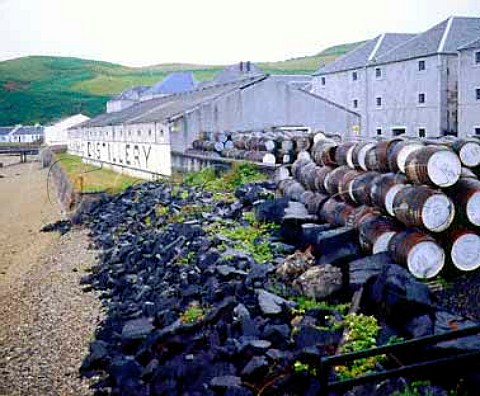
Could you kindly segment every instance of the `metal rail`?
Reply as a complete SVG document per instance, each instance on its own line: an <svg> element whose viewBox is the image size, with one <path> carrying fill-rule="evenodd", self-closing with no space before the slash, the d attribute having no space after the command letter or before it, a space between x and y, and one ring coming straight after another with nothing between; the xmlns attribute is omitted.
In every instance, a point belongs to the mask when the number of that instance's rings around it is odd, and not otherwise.
<svg viewBox="0 0 480 396"><path fill-rule="evenodd" d="M433 345L440 342L471 336L480 333L480 325L437 335L423 337L391 345L387 345L372 349L332 356L325 357L321 359L319 372L321 388L320 396L324 396L328 395L329 391L337 390L345 390L355 386L404 375L414 374L418 376L422 370L430 369L434 367L445 366L463 361L480 358L480 351L465 353L449 357L439 358L410 364L376 373L364 375L353 379L329 382L329 376L331 367L337 365L343 365L358 359L387 354L395 355L404 352L411 351L423 346Z"/></svg>

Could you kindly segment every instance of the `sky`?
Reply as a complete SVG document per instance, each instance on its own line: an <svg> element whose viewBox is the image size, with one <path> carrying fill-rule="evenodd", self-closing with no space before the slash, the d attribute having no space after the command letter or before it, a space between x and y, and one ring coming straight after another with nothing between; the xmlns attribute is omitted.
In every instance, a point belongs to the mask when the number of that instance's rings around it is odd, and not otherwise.
<svg viewBox="0 0 480 396"><path fill-rule="evenodd" d="M159 0L0 0L0 60L32 55L72 56L105 61L131 66L142 66L166 63L229 64L242 60L261 61L275 61L315 54L332 45L369 39L384 32L398 32L413 33L425 30L452 15L480 17L480 0L359 0L355 1L337 0L324 1L320 0L175 0L171 1Z"/></svg>

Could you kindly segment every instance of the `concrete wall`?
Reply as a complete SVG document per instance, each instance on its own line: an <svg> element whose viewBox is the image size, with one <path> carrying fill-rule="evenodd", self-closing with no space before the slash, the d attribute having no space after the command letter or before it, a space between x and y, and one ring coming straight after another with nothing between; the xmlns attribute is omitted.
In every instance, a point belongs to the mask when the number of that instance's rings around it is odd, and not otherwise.
<svg viewBox="0 0 480 396"><path fill-rule="evenodd" d="M475 64L475 52L479 52L480 48L460 51L459 62L458 98L459 104L458 108L459 114L459 135L464 136L470 136L475 134L475 128L480 128L480 102L476 98L476 88L480 88L480 65Z"/></svg>

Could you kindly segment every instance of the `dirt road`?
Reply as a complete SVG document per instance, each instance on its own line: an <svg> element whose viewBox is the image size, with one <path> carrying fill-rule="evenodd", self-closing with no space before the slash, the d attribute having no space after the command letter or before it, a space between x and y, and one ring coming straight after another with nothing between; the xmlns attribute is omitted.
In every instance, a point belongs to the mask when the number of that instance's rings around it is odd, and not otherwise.
<svg viewBox="0 0 480 396"><path fill-rule="evenodd" d="M47 169L41 169L38 161L25 164L8 165L0 169L0 370L0 395L74 395L90 394L87 383L78 379L78 369L88 349L88 343L100 318L100 301L92 294L84 293L79 283L80 279L94 262L94 252L87 250L88 239L84 230L75 230L61 237L56 233L43 233L39 231L43 225L61 219L62 213L55 201L55 194L52 186L47 190ZM7 160L2 156L0 162L11 163L18 159Z"/></svg>

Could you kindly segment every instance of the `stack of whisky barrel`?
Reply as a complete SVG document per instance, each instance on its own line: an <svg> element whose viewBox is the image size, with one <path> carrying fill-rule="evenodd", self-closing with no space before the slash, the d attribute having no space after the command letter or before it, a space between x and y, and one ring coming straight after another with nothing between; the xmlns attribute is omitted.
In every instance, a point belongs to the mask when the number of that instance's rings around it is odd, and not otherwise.
<svg viewBox="0 0 480 396"><path fill-rule="evenodd" d="M297 157L300 152L304 152L312 149L314 143L314 139L324 139L326 135L320 134L312 134L300 131L281 131L277 132L230 132L202 133L197 140L193 141L192 149L188 152L205 155L211 155L215 153L221 157L258 162L271 165L280 164L291 164Z"/></svg>
<svg viewBox="0 0 480 396"><path fill-rule="evenodd" d="M340 143L327 138L318 140L309 151L301 154L289 169L283 168L277 171L278 190L281 195L304 203L310 214L317 215L320 221L337 226L357 227L361 246L368 255L388 251L394 260L405 266L418 278L433 278L443 270L472 271L480 268L480 182L477 177L480 173L480 140L463 139L436 141L422 141L397 138L381 141L344 142Z"/></svg>

